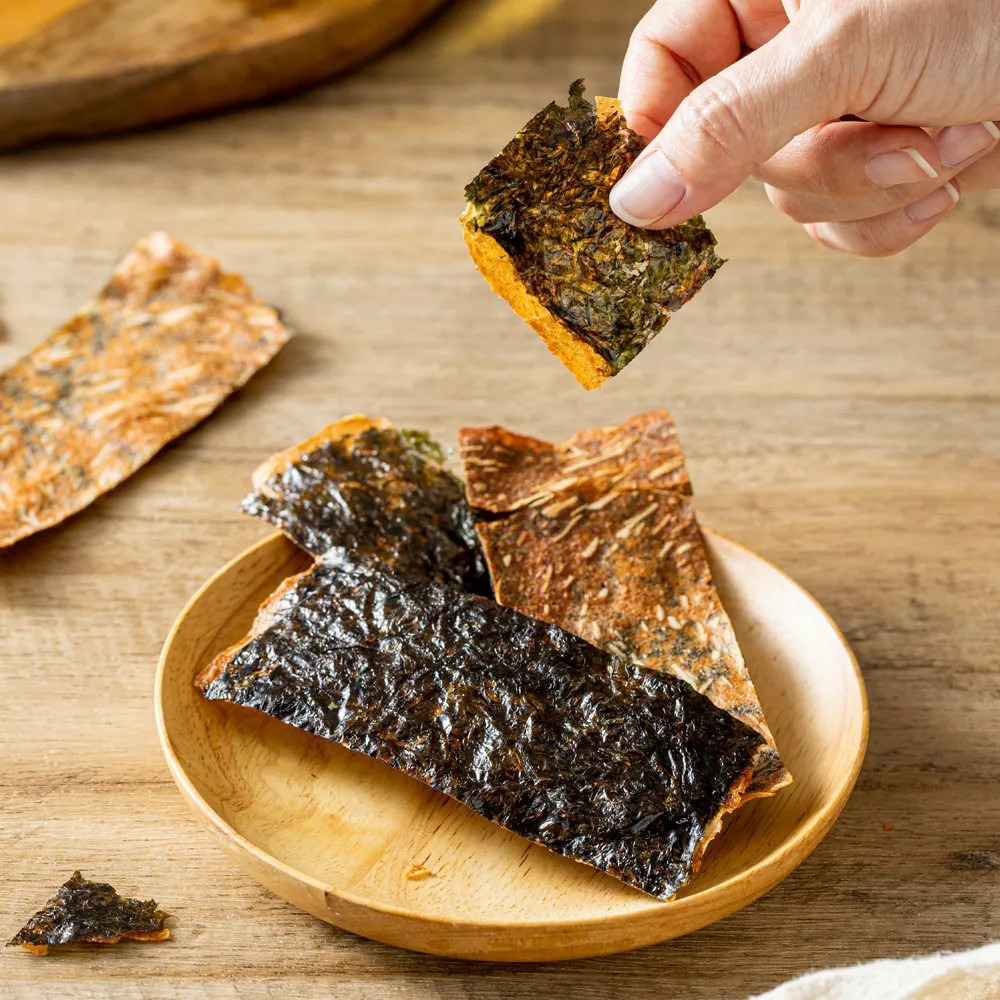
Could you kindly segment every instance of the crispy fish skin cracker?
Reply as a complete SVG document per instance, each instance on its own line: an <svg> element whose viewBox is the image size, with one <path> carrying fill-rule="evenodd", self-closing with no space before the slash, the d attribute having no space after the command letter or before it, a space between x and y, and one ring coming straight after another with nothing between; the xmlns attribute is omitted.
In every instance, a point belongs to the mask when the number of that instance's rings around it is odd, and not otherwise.
<svg viewBox="0 0 1000 1000"><path fill-rule="evenodd" d="M770 794L792 781L775 746L731 624L714 585L703 540L690 497L690 483L670 415L665 410L637 416L618 427L589 430L558 446L520 437L498 428L461 430L460 443L472 505L488 516L477 524L498 602L562 627L616 655L682 678L717 705L759 732L767 742L756 756L754 778L747 797Z"/></svg>
<svg viewBox="0 0 1000 1000"><path fill-rule="evenodd" d="M571 86L568 106L552 103L536 115L466 187L467 206L460 219L471 258L488 283L537 333L584 387L591 390L622 370L648 343L676 311L698 291L723 263L714 252L715 239L699 217L666 230L641 230L624 223L611 211L608 198L612 186L643 150L645 141L627 127L617 101L598 97L596 109L583 98L582 80Z"/></svg>
<svg viewBox="0 0 1000 1000"><path fill-rule="evenodd" d="M692 876L725 814L740 805L762 737L672 676L623 661L558 628L452 586L392 572L376 560L343 553L284 583L264 605L248 637L212 662L196 681L205 697L252 708L385 763L450 796L511 831L659 897L668 899Z"/></svg>
<svg viewBox="0 0 1000 1000"><path fill-rule="evenodd" d="M115 271L102 292L17 364L0 376L0 549L66 519L130 476L166 444L200 422L275 355L291 336L274 309L258 301L242 277L223 272L215 260L198 254L161 232L141 240Z"/></svg>
<svg viewBox="0 0 1000 1000"><path fill-rule="evenodd" d="M665 410L637 415L617 426L588 429L558 445L508 431L500 426L461 429L460 445L471 503L478 510L502 514L528 505L546 504L556 493L577 489L601 493L614 489L622 492L631 489L668 489L690 495L690 481L673 421Z"/></svg>
<svg viewBox="0 0 1000 1000"><path fill-rule="evenodd" d="M121 897L110 884L87 881L78 870L47 903L44 908L32 916L22 929L8 942L8 946L20 946L36 955L46 955L51 947L80 942L114 944L123 939L142 941L163 941L171 938L171 931L163 925L168 914L158 909L155 900L145 901Z"/></svg>

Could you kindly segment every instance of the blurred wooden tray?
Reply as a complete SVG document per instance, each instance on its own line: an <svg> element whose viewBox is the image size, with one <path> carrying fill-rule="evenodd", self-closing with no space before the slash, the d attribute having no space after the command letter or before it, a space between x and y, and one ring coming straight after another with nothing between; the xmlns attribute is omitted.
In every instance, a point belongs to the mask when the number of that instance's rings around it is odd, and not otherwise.
<svg viewBox="0 0 1000 1000"><path fill-rule="evenodd" d="M40 140L109 132L199 114L284 93L347 70L398 41L447 0L0 0L0 149Z"/></svg>
<svg viewBox="0 0 1000 1000"><path fill-rule="evenodd" d="M858 667L842 635L817 603L779 570L739 544L706 531L713 570L780 749L796 780L790 788L741 808L708 850L701 874L673 901L664 903L503 830L441 794L370 759L246 709L200 698L192 678L216 653L245 634L259 604L287 576L308 566L309 559L279 533L265 539L229 563L199 590L182 613L164 646L157 674L155 695L158 730L170 769L185 799L235 862L289 902L335 925L397 946L453 957L515 961L541 961L598 955L639 947L697 930L756 899L790 873L816 847L842 810L859 772L867 740L868 716L866 695ZM425 866L434 874L412 881L405 874L413 863Z"/></svg>

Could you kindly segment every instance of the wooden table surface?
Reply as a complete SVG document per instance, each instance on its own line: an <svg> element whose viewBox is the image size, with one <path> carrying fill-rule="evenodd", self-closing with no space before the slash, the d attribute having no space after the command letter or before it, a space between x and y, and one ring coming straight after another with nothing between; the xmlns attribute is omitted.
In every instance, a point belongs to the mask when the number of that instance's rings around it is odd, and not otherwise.
<svg viewBox="0 0 1000 1000"><path fill-rule="evenodd" d="M464 182L528 116L582 75L593 93L614 93L621 53L644 0L464 0L403 48L351 78L282 104L140 136L21 153L0 159L0 366L14 361L91 294L137 236L162 226L244 273L301 333L275 362L217 414L84 514L0 556L0 933L8 937L75 867L163 904L177 916L174 942L38 959L16 949L0 955L0 994L5 998L367 997L404 1000L513 997L741 998L817 966L985 943L1000 925L1000 613L1000 284L1000 197L968 197L948 223L906 256L876 263L819 250L749 186L710 216L729 264L637 362L601 391L585 394L473 271L456 224ZM496 422L554 437L666 404L678 419L705 522L759 550L810 589L843 627L859 657L871 696L871 748L856 791L832 834L795 874L757 903L697 935L631 954L570 964L516 967L437 960L361 940L298 912L234 869L188 813L166 770L153 728L152 681L159 647L186 598L207 576L263 533L234 509L260 459L349 411L383 414L453 441L459 425Z"/></svg>

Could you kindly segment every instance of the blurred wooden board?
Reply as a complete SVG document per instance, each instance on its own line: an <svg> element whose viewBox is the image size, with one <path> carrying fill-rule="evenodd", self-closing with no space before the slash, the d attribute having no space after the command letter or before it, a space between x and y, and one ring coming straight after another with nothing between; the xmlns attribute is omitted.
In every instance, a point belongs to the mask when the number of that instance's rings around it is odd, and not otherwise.
<svg viewBox="0 0 1000 1000"><path fill-rule="evenodd" d="M38 140L110 132L200 114L292 91L351 68L397 42L445 0L30 0L0 0L0 148L15 147Z"/></svg>

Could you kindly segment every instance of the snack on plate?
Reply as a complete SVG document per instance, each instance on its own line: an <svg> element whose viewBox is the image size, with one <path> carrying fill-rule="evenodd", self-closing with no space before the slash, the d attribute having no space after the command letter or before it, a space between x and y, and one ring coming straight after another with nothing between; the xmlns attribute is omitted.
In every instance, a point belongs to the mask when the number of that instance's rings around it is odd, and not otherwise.
<svg viewBox="0 0 1000 1000"><path fill-rule="evenodd" d="M552 103L535 115L466 188L467 208L461 217L465 238L475 264L491 286L538 334L585 388L592 389L622 370L649 342L680 307L698 291L723 263L715 253L716 240L699 216L670 229L646 230L627 225L609 209L609 190L643 150L645 141L627 126L617 101L598 97L596 109L583 96L582 80L570 87L568 107Z"/></svg>
<svg viewBox="0 0 1000 1000"><path fill-rule="evenodd" d="M272 457L254 473L254 491L244 499L241 509L280 528L303 549L318 557L333 549L376 555L386 565L483 593L489 593L488 577L463 485L444 466L444 453L422 432L395 429L387 420L353 415L328 426L313 437Z"/></svg>
<svg viewBox="0 0 1000 1000"><path fill-rule="evenodd" d="M762 737L673 676L621 660L560 629L453 586L393 571L372 558L335 551L312 569L286 581L264 605L248 637L216 658L196 680L205 697L253 708L391 766L460 801L488 819L555 852L590 865L656 897L671 898L697 869L706 846L719 829L724 815L740 805Z"/></svg>
<svg viewBox="0 0 1000 1000"><path fill-rule="evenodd" d="M318 560L312 569L284 581L261 607L248 634L205 667L194 681L205 697L251 708L396 768L522 836L660 898L670 898L691 878L727 813L786 779L714 584L689 498L689 479L670 416L664 411L634 418L617 428L592 429L557 447L497 429L461 432L472 508L443 461L443 452L425 435L358 415L340 421L261 465L243 509L279 526ZM492 600L477 531L484 541L501 603Z"/></svg>
<svg viewBox="0 0 1000 1000"><path fill-rule="evenodd" d="M496 427L460 431L460 443L471 504L485 518L477 525L498 602L564 628L617 656L677 676L761 734L767 743L758 749L750 794L770 794L792 781L775 746L731 624L716 589L690 495L690 482L670 413L662 410L634 417L619 426L588 430L557 446Z"/></svg>
<svg viewBox="0 0 1000 1000"><path fill-rule="evenodd" d="M46 955L51 947L80 942L114 944L123 939L142 941L163 941L171 938L171 931L163 925L168 914L158 909L156 902L121 897L110 884L88 881L77 870L40 911L33 915L7 946L21 946L36 955Z"/></svg>
<svg viewBox="0 0 1000 1000"><path fill-rule="evenodd" d="M199 423L276 354L290 336L274 309L258 301L242 277L223 272L216 260L197 254L164 233L155 233L139 242L114 272L103 291L23 359L0 375L0 548L66 519L130 476L166 444Z"/></svg>

